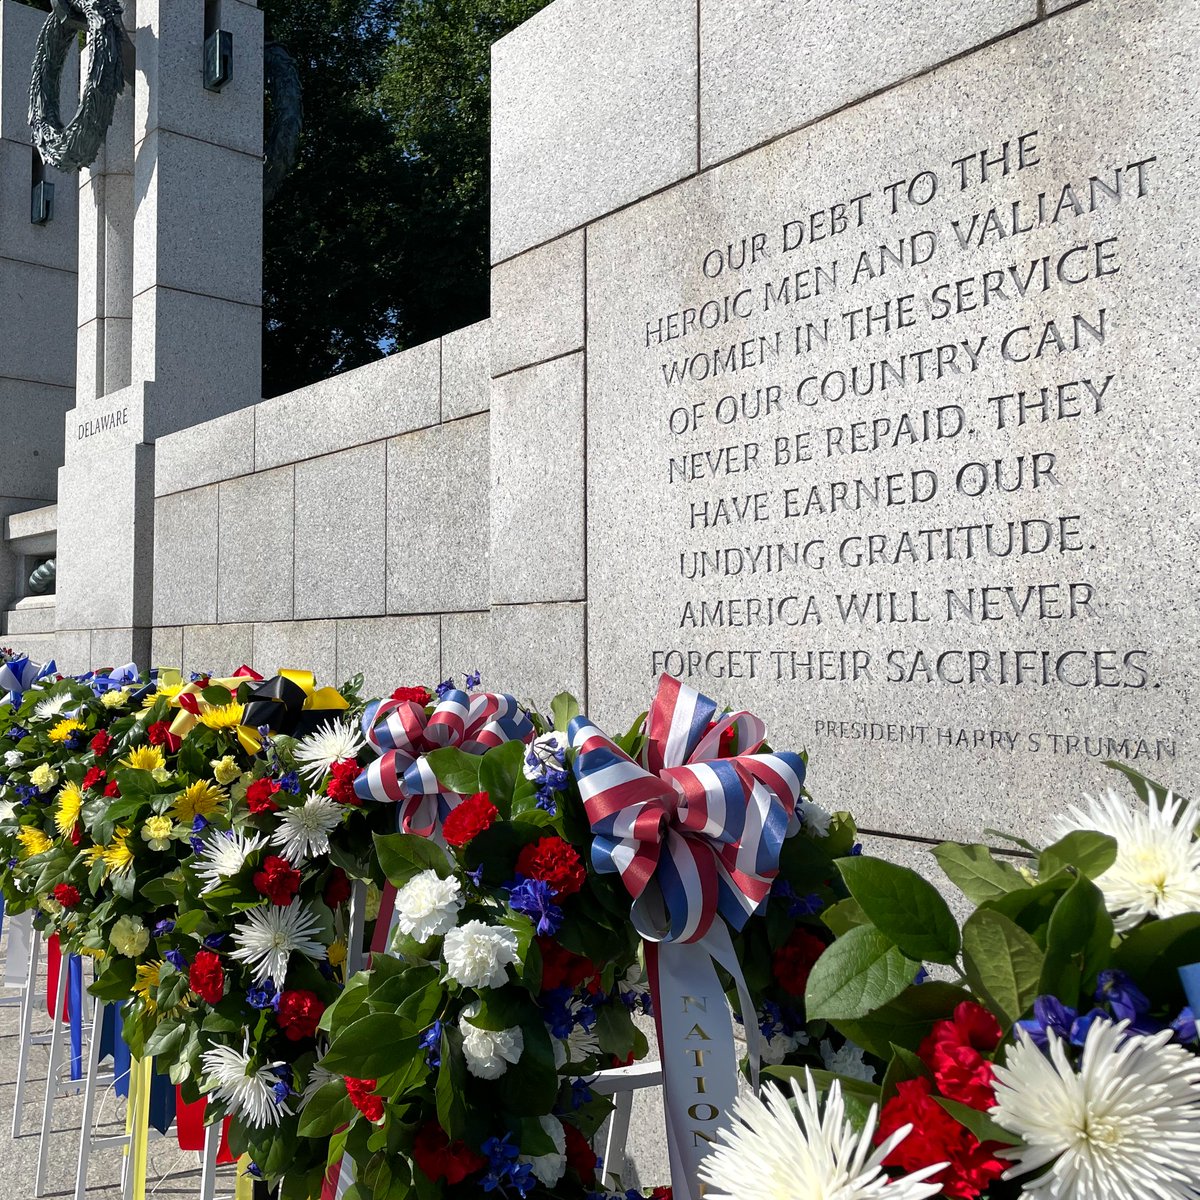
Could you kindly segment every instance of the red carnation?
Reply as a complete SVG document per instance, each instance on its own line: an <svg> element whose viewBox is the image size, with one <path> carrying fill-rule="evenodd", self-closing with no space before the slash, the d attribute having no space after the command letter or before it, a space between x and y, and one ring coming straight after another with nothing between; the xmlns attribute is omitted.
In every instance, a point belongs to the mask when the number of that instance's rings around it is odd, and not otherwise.
<svg viewBox="0 0 1200 1200"><path fill-rule="evenodd" d="M551 938L538 936L536 940L542 959L542 973L541 990L549 991L564 987L574 990L586 982L590 991L594 992L599 989L600 968L589 959L569 951Z"/></svg>
<svg viewBox="0 0 1200 1200"><path fill-rule="evenodd" d="M473 1150L461 1139L451 1142L443 1129L434 1121L428 1121L415 1135L412 1153L413 1160L427 1177L434 1182L443 1177L451 1185L459 1183L469 1176L487 1165L487 1159Z"/></svg>
<svg viewBox="0 0 1200 1200"><path fill-rule="evenodd" d="M432 695L426 687L421 686L413 687L399 687L391 694L391 699L395 701L409 701L424 706L432 699Z"/></svg>
<svg viewBox="0 0 1200 1200"><path fill-rule="evenodd" d="M803 996L813 966L826 948L826 943L804 928L796 928L785 943L773 954L772 969L774 978L785 991L794 996Z"/></svg>
<svg viewBox="0 0 1200 1200"><path fill-rule="evenodd" d="M275 780L268 778L262 778L249 785L246 794L247 803L251 813L256 814L273 812L278 811L278 807L272 799L273 795L280 790L280 786Z"/></svg>
<svg viewBox="0 0 1200 1200"><path fill-rule="evenodd" d="M650 1195L650 1200L673 1200L673 1188L669 1185L661 1185L654 1188Z"/></svg>
<svg viewBox="0 0 1200 1200"><path fill-rule="evenodd" d="M919 1057L930 1068L943 1095L981 1111L986 1111L995 1103L992 1064L984 1055L993 1052L1001 1041L1002 1031L998 1021L988 1010L973 1002L965 1001L956 1006L952 1019L937 1022L918 1050Z"/></svg>
<svg viewBox="0 0 1200 1200"><path fill-rule="evenodd" d="M490 801L486 792L479 792L466 799L450 812L443 824L443 837L448 845L456 847L464 846L480 833L490 827L499 812Z"/></svg>
<svg viewBox="0 0 1200 1200"><path fill-rule="evenodd" d="M64 909L70 909L76 906L81 900L81 895L78 889L68 884L60 883L53 888L54 897Z"/></svg>
<svg viewBox="0 0 1200 1200"><path fill-rule="evenodd" d="M593 1182L598 1159L595 1151L581 1131L569 1122L564 1122L565 1144L565 1151L568 1168L574 1171L585 1184L589 1185Z"/></svg>
<svg viewBox="0 0 1200 1200"><path fill-rule="evenodd" d="M253 882L255 889L261 894L269 898L273 904L283 906L290 903L298 891L301 880L301 873L284 858L277 855L267 855L260 869L253 874Z"/></svg>
<svg viewBox="0 0 1200 1200"><path fill-rule="evenodd" d="M103 795L106 797L115 798L121 798L120 790L115 779L106 784Z"/></svg>
<svg viewBox="0 0 1200 1200"><path fill-rule="evenodd" d="M191 990L212 1006L222 999L224 992L224 972L219 955L209 950L200 950L190 966L188 979Z"/></svg>
<svg viewBox="0 0 1200 1200"><path fill-rule="evenodd" d="M356 759L348 759L333 763L330 769L330 779L326 789L326 795L338 803L358 806L362 803L354 790L354 783L361 771Z"/></svg>
<svg viewBox="0 0 1200 1200"><path fill-rule="evenodd" d="M104 782L106 778L106 771L97 767L92 767L86 771L82 781L82 789L87 790L91 789Z"/></svg>
<svg viewBox="0 0 1200 1200"><path fill-rule="evenodd" d="M279 996L277 1014L278 1024L289 1040L298 1041L315 1036L319 1022L326 1007L316 994L309 990L284 990Z"/></svg>
<svg viewBox="0 0 1200 1200"><path fill-rule="evenodd" d="M94 735L90 742L90 747L94 755L98 757L106 754L112 741L110 734L106 730L101 730Z"/></svg>
<svg viewBox="0 0 1200 1200"><path fill-rule="evenodd" d="M348 1094L355 1108L371 1122L377 1122L382 1119L384 1111L384 1101L373 1092L377 1081L373 1079L366 1080L349 1077L344 1077Z"/></svg>
<svg viewBox="0 0 1200 1200"><path fill-rule="evenodd" d="M579 855L571 845L556 835L550 835L524 847L517 858L516 869L517 874L544 881L553 889L556 897L560 899L578 892L583 886L586 879L586 872Z"/></svg>
<svg viewBox="0 0 1200 1200"><path fill-rule="evenodd" d="M981 1143L963 1126L946 1112L932 1096L932 1084L926 1077L899 1082L896 1093L883 1108L874 1141L879 1144L903 1125L912 1124L912 1132L884 1159L885 1165L911 1172L938 1162L949 1163L937 1178L946 1196L958 1200L973 1200L1003 1173L1007 1164L995 1157L996 1143Z"/></svg>
<svg viewBox="0 0 1200 1200"><path fill-rule="evenodd" d="M147 729L147 735L150 745L155 746L161 745L167 742L170 731L170 727L168 723L164 721L160 721L151 724Z"/></svg>
<svg viewBox="0 0 1200 1200"><path fill-rule="evenodd" d="M331 909L335 909L348 901L351 895L351 885L344 871L339 867L333 869L324 890L323 897L325 902Z"/></svg>

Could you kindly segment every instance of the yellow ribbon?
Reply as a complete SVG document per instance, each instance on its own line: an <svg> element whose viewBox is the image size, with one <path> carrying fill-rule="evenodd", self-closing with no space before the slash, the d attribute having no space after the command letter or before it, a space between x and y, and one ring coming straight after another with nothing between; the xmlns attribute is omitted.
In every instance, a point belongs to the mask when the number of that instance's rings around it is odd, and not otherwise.
<svg viewBox="0 0 1200 1200"><path fill-rule="evenodd" d="M130 1089L126 1109L126 1132L130 1140L125 1152L130 1158L128 1169L132 1174L132 1200L145 1200L148 1165L148 1148L150 1097L153 1062L151 1058L135 1059L131 1065L129 1085Z"/></svg>
<svg viewBox="0 0 1200 1200"><path fill-rule="evenodd" d="M347 701L336 688L328 686L317 688L314 674L310 671L282 669L278 674L299 686L305 693L306 698L303 706L304 710L321 709L346 710L349 706Z"/></svg>
<svg viewBox="0 0 1200 1200"><path fill-rule="evenodd" d="M237 1164L237 1174L234 1200L253 1200L254 1178L248 1173L248 1167L251 1160L249 1155L245 1154L240 1157Z"/></svg>

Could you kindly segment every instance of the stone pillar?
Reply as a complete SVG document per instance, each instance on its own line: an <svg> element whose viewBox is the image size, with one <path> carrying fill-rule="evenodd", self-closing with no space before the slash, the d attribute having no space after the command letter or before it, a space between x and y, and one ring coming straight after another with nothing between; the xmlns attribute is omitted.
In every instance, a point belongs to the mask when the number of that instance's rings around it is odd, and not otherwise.
<svg viewBox="0 0 1200 1200"><path fill-rule="evenodd" d="M256 402L260 398L261 334L263 19L255 2L220 0L186 4L173 0L137 0L135 24L126 2L137 56L132 95L118 108L126 123L112 131L106 157L82 188L93 187L95 244L85 245L94 273L79 320L89 326L87 376L94 386L67 420L67 461L59 482L59 550L58 649L65 670L134 662L149 666L154 562L154 442L157 437ZM233 78L218 92L203 86L203 48L207 25L233 33Z"/></svg>
<svg viewBox="0 0 1200 1200"><path fill-rule="evenodd" d="M40 507L55 500L56 472L63 459L62 418L72 405L75 376L75 316L77 205L74 179L50 169L43 170L32 146L28 118L28 93L35 43L46 14L10 0L0 0L0 530L6 514ZM0 531L0 614L21 594L25 562L9 551ZM55 185L53 217L47 224L31 223L31 191L37 177ZM75 67L63 73L64 108L70 108L79 83Z"/></svg>

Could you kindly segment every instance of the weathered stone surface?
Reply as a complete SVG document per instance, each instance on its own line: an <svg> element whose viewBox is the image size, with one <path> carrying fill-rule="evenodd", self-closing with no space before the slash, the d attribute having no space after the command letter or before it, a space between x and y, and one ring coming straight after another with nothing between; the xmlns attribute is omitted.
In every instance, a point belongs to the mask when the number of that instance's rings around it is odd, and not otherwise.
<svg viewBox="0 0 1200 1200"><path fill-rule="evenodd" d="M575 354L507 375L494 381L491 428L491 594L493 603L521 603L584 599L585 591L583 543L584 517L584 355Z"/></svg>
<svg viewBox="0 0 1200 1200"><path fill-rule="evenodd" d="M151 630L143 627L108 629L92 629L91 634L91 669L111 669L133 663L141 667L150 660Z"/></svg>
<svg viewBox="0 0 1200 1200"><path fill-rule="evenodd" d="M364 677L364 696L386 695L399 686L425 684L430 686L440 678L440 632L438 616L342 619L337 622L336 639L336 678L340 684L361 672Z"/></svg>
<svg viewBox="0 0 1200 1200"><path fill-rule="evenodd" d="M488 611L449 613L440 617L441 631L441 662L436 674L438 681L451 676L461 685L464 676L472 672L480 672L482 686L490 691L501 690L494 667L491 617Z"/></svg>
<svg viewBox="0 0 1200 1200"><path fill-rule="evenodd" d="M209 486L158 498L155 502L155 556L160 568L154 572L154 625L161 626L214 623L217 619L218 541L221 528L218 485Z"/></svg>
<svg viewBox="0 0 1200 1200"><path fill-rule="evenodd" d="M45 179L55 185L53 218L45 225L35 225L29 219L34 151L28 143L29 132L27 128L24 142L0 140L0 210L7 214L0 226L0 256L54 267L73 272L76 264L78 191L74 178L51 168L46 168Z"/></svg>
<svg viewBox="0 0 1200 1200"><path fill-rule="evenodd" d="M20 638L20 647L21 653L27 654L32 660L45 663L53 659L58 662L56 655L57 639L56 634L52 633L44 634L23 634Z"/></svg>
<svg viewBox="0 0 1200 1200"><path fill-rule="evenodd" d="M254 626L254 665L260 673L270 676L284 669L304 669L314 671L318 685L336 685L342 681L336 679L337 660L336 631L337 622L330 620L317 620L258 624Z"/></svg>
<svg viewBox="0 0 1200 1200"><path fill-rule="evenodd" d="M224 622L291 619L293 612L293 581L294 491L293 468L287 467L247 476L220 484L220 506L225 518L219 546L218 620Z"/></svg>
<svg viewBox="0 0 1200 1200"><path fill-rule="evenodd" d="M498 262L680 179L696 170L696 7L692 0L559 0L494 45L492 56L492 259Z"/></svg>
<svg viewBox="0 0 1200 1200"><path fill-rule="evenodd" d="M3 445L20 449L4 456L0 464L0 494L50 500L56 495L56 475L63 458L63 428L65 415L72 406L73 391L68 387L27 381L20 379L0 378L0 428L3 432Z"/></svg>
<svg viewBox="0 0 1200 1200"><path fill-rule="evenodd" d="M12 548L27 554L49 553L54 549L57 529L57 505L51 504L12 513L3 519L4 536Z"/></svg>
<svg viewBox="0 0 1200 1200"><path fill-rule="evenodd" d="M478 609L486 600L488 540L487 478L489 415L483 414L390 440L387 449L387 613L412 614Z"/></svg>
<svg viewBox="0 0 1200 1200"><path fill-rule="evenodd" d="M489 407L490 380L492 373L492 319L487 319L445 335L441 340L441 420L447 421L486 411Z"/></svg>
<svg viewBox="0 0 1200 1200"><path fill-rule="evenodd" d="M295 465L295 619L383 614L384 608L385 521L364 519L363 497L383 487L386 468L386 443L377 442Z"/></svg>
<svg viewBox="0 0 1200 1200"><path fill-rule="evenodd" d="M179 431L156 440L155 494L160 496L251 473L254 469L255 407L251 406Z"/></svg>
<svg viewBox="0 0 1200 1200"><path fill-rule="evenodd" d="M6 632L10 635L20 635L20 645L24 647L26 636L33 634L47 633L53 634L55 626L54 616L55 600L52 596L30 596L20 601L8 612L6 620L7 627Z"/></svg>
<svg viewBox="0 0 1200 1200"><path fill-rule="evenodd" d="M1194 55L1200 11L1181 0L1092 1L606 219L588 230L588 661L595 719L627 720L664 666L723 702L747 706L766 718L771 744L810 750L814 793L827 807L851 807L866 826L908 833L976 836L985 824L1039 836L1049 812L1105 781L1103 758L1119 757L1161 779L1186 779L1197 772L1195 599L1185 570L1198 552L1192 491L1197 410L1188 392L1197 259L1184 251L1196 183ZM684 322L710 300L711 328ZM1124 102L1144 92L1154 105Z"/></svg>
<svg viewBox="0 0 1200 1200"><path fill-rule="evenodd" d="M178 627L155 627L152 632L150 666L183 669L183 629Z"/></svg>
<svg viewBox="0 0 1200 1200"><path fill-rule="evenodd" d="M255 627L248 623L188 626L183 629L182 667L185 671L208 672L219 675L227 675L242 665L253 665L255 654Z"/></svg>
<svg viewBox="0 0 1200 1200"><path fill-rule="evenodd" d="M584 677L587 629L586 605L581 603L499 605L491 611L492 668L485 682L493 689L513 692L519 699L530 700L544 712L548 712L550 700L561 691L571 692L587 706L586 682Z"/></svg>
<svg viewBox="0 0 1200 1200"><path fill-rule="evenodd" d="M0 137L28 145L30 134L28 123L29 89L29 71L39 31L47 14L11 0L0 0L0 110ZM66 83L64 78L64 91L67 96Z"/></svg>
<svg viewBox="0 0 1200 1200"><path fill-rule="evenodd" d="M65 674L77 674L86 672L92 668L91 647L91 639L92 631L88 629L76 630L66 630L61 628L56 630L54 641L54 657L59 670Z"/></svg>
<svg viewBox="0 0 1200 1200"><path fill-rule="evenodd" d="M0 257L0 312L6 314L5 336L0 341L0 375L28 381L36 381L71 388L75 382L75 359L73 346L74 318L76 303L76 276L73 272ZM8 322L17 313L21 314L20 336L8 336Z"/></svg>
<svg viewBox="0 0 1200 1200"><path fill-rule="evenodd" d="M584 340L585 287L584 266L585 232L579 231L538 247L496 267L492 273L493 375L497 375L582 348Z"/></svg>
<svg viewBox="0 0 1200 1200"><path fill-rule="evenodd" d="M700 0L700 117L702 166L714 163L802 125L962 53L1037 17L1037 0L933 0L917 6L900 0L873 0L865 5L824 4L819 0L755 0L736 6L717 0ZM788 64L812 63L815 69L787 70L780 48L784 47ZM770 80L770 86L746 86L750 80Z"/></svg>
<svg viewBox="0 0 1200 1200"><path fill-rule="evenodd" d="M433 341L260 404L257 408L255 458L256 470L348 448L438 423L439 418L440 345Z"/></svg>

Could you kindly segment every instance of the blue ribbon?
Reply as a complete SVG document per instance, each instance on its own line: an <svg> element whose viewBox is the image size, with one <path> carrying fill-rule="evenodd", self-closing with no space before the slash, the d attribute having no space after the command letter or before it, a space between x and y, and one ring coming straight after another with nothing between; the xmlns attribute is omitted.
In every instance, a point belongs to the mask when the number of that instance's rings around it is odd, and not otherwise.
<svg viewBox="0 0 1200 1200"><path fill-rule="evenodd" d="M70 955L68 963L68 1007L71 1051L70 1066L70 1080L79 1081L83 1075L82 1042L83 976L82 958L78 955Z"/></svg>
<svg viewBox="0 0 1200 1200"><path fill-rule="evenodd" d="M19 708L25 692L41 679L57 674L57 666L53 659L44 665L33 662L26 656L21 656L7 663L0 664L0 690L6 690L7 694L0 702L0 706L10 704L14 709Z"/></svg>
<svg viewBox="0 0 1200 1200"><path fill-rule="evenodd" d="M151 1076L149 1119L150 1125L159 1132L165 1134L174 1122L176 1113L176 1089L167 1075L155 1072Z"/></svg>
<svg viewBox="0 0 1200 1200"><path fill-rule="evenodd" d="M3 894L0 892L0 937L2 937L3 931L5 911L5 903Z"/></svg>
<svg viewBox="0 0 1200 1200"><path fill-rule="evenodd" d="M1194 1013L1200 1014L1200 962L1178 967L1178 973L1190 1007Z"/></svg>
<svg viewBox="0 0 1200 1200"><path fill-rule="evenodd" d="M101 1028L99 1058L112 1057L114 1073L114 1091L117 1096L128 1097L130 1081L131 1055L118 1022L121 1012L120 1006L107 1004L104 1010Z"/></svg>

